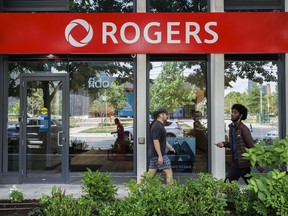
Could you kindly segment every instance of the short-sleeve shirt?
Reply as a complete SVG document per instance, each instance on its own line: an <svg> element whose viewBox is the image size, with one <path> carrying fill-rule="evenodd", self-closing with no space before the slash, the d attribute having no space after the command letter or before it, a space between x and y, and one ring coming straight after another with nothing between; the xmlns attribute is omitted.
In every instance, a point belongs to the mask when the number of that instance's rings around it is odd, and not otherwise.
<svg viewBox="0 0 288 216"><path fill-rule="evenodd" d="M159 121L155 121L152 126L151 129L150 143L149 148L149 158L156 157L158 157L158 155L155 149L154 145L153 140L159 140L160 144L160 148L161 150L162 156L166 155L165 148L166 150L166 131L163 124Z"/></svg>
<svg viewBox="0 0 288 216"><path fill-rule="evenodd" d="M123 140L124 138L124 128L122 124L120 123L118 124L117 125L117 137L119 140Z"/></svg>

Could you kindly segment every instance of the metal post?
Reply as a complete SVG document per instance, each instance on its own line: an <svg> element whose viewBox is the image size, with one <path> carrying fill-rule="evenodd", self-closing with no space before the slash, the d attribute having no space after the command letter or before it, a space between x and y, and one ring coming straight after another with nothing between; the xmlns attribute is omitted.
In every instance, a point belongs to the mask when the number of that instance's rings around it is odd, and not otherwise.
<svg viewBox="0 0 288 216"><path fill-rule="evenodd" d="M136 58L137 58L136 81L136 87L137 85L136 94L136 121L137 119L136 131L137 137L134 138L134 142L137 146L136 150L137 150L136 156L137 162L137 166L136 170L137 174L137 179L138 183L141 179L141 177L147 170L147 141L148 143L147 136L147 116L146 118L147 110L147 104L146 100L147 96L147 91L149 91L146 84L147 82L146 68L147 64L147 54L137 54ZM146 12L146 1L140 0L136 0L137 8L137 12ZM144 140L144 142L138 142L138 140Z"/></svg>
<svg viewBox="0 0 288 216"><path fill-rule="evenodd" d="M214 145L216 143L224 140L225 135L225 131L223 125L225 125L224 114L224 54L210 54L208 62L209 66L208 76L209 95L209 102L208 106L209 112L209 119L208 123L209 127L209 144L208 148L209 152L209 171L217 178L225 178L225 150L219 148ZM224 12L224 0L210 0L210 12Z"/></svg>

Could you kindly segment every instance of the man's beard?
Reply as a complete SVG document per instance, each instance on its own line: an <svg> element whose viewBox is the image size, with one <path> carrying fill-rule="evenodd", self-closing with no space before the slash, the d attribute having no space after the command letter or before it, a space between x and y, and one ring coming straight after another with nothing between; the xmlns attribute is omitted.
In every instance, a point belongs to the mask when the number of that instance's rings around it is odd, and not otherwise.
<svg viewBox="0 0 288 216"><path fill-rule="evenodd" d="M238 122L240 119L240 117L238 117L238 118L234 120L231 118L231 121L234 123Z"/></svg>

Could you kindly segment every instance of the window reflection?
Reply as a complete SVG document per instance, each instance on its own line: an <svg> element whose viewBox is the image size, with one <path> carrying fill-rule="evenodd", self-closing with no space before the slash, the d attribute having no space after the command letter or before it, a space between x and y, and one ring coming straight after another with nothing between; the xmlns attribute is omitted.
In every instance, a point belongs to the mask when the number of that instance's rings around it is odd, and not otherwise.
<svg viewBox="0 0 288 216"><path fill-rule="evenodd" d="M133 118L134 114L133 71L132 63L128 62L70 62L70 76L71 80L70 87L70 172L81 172L87 169L114 172L129 172L133 171ZM124 131L120 134L115 132L119 126L115 124L115 118L119 119Z"/></svg>
<svg viewBox="0 0 288 216"><path fill-rule="evenodd" d="M67 68L67 63L63 62L54 62L46 60L44 61L19 61L11 59L9 62L8 83L8 107L7 136L3 146L3 155L8 155L8 159L3 161L3 172L13 172L18 171L19 167L19 134L20 126L19 128L18 118L20 114L20 74L25 73L52 73L65 72L66 66ZM31 87L28 90L30 96L27 100L28 104L28 108L32 108L36 112L40 110L39 102L41 98L37 91L33 92ZM31 117L32 113L27 113L27 117Z"/></svg>
<svg viewBox="0 0 288 216"><path fill-rule="evenodd" d="M207 172L208 150L207 119L206 74L206 62L152 62L152 68L150 71L150 111L151 113L160 107L164 107L168 110L170 117L165 126L169 144L175 149L177 155L168 155L172 163L173 172L183 172L187 173L198 172Z"/></svg>
<svg viewBox="0 0 288 216"><path fill-rule="evenodd" d="M69 7L71 12L133 12L133 0L108 0L110 1L104 0L96 0L92 1L86 0L85 1L81 0L70 0Z"/></svg>
<svg viewBox="0 0 288 216"><path fill-rule="evenodd" d="M246 106L248 110L248 117L244 122L250 130L253 138L256 144L263 139L267 145L272 143L274 139L278 138L278 84L277 86L278 72L276 62L258 61L226 61L225 76L225 127L226 139L228 139L228 126L231 122L230 118L231 106L237 102ZM228 171L231 165L231 154L230 150L226 150L226 171Z"/></svg>
<svg viewBox="0 0 288 216"><path fill-rule="evenodd" d="M152 12L207 12L207 0L186 0L182 1L176 0L149 0L148 2L149 11Z"/></svg>

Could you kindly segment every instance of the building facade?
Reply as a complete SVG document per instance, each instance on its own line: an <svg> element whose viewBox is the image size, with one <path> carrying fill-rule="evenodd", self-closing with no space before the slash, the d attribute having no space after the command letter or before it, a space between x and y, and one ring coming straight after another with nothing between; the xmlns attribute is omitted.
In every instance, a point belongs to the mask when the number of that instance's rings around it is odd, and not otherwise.
<svg viewBox="0 0 288 216"><path fill-rule="evenodd" d="M279 45L263 44L263 48L253 50L258 40L248 41L237 48L217 46L214 53L210 47L218 37L214 21L204 26L205 33L198 33L196 22L186 22L186 45L178 44L180 40L177 36L181 30L175 20L180 15L185 22L192 13L200 23L215 12L233 12L231 16L248 16L245 12L257 16L264 13L285 15L288 8L288 2L283 0L247 1L233 0L206 0L200 1L186 0L182 5L174 1L139 0L106 2L99 0L84 4L79 1L72 2L67 0L27 1L5 0L0 3L1 19L9 24L0 25L5 31L0 38L0 87L0 147L0 183L18 183L37 182L54 183L58 182L71 183L79 181L83 172L88 168L94 171L111 172L114 179L119 182L127 181L132 178L139 179L148 167L147 149L152 111L161 106L165 106L169 110L170 119L165 126L170 144L174 146L178 154L170 156L175 176L181 178L191 177L199 172L208 172L219 178L223 178L229 166L230 154L222 149L216 148L214 144L226 138L231 104L242 103L249 108L249 117L246 123L250 128L255 142L264 139L268 142L278 137L283 138L288 132L288 119L286 115L288 107L288 89L287 42ZM141 20L151 20L152 24L146 25L143 31L153 29L154 35L143 35L146 40L157 47L133 47L140 27L134 25ZM106 33L102 33L102 43L115 43L110 47L98 45L99 52L89 48L89 42L100 35L99 28L89 24L94 19L105 20ZM173 22L167 24L168 31L162 34L170 44L157 46L161 33L154 29L170 18L173 17ZM243 28L222 29L225 35L236 30L239 37L229 39L229 41L246 40L244 32L249 23L243 20ZM61 18L70 20L60 41L55 32L50 31L52 25L63 22ZM117 138L115 118L119 118L124 127L125 135L123 139ZM21 27L21 23L35 18L42 29L35 24ZM62 41L66 43L86 51L72 51L65 48ZM278 30L267 28L263 34L276 35ZM125 20L126 24L122 25L120 31L116 32L118 20ZM6 39L7 43L1 45L1 37L11 34ZM40 44L36 44L42 36L48 39ZM225 20L220 13L215 15L215 19ZM196 48L191 48L191 37L199 44L192 44ZM159 23L153 23L153 19L159 17ZM20 24L12 26L17 19ZM119 48L118 43L127 43ZM283 31L278 31L280 39ZM272 51L265 47L271 47Z"/></svg>

